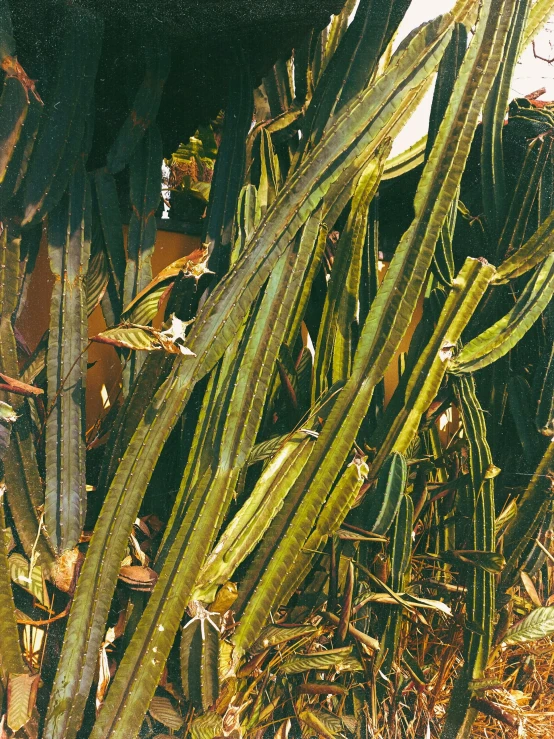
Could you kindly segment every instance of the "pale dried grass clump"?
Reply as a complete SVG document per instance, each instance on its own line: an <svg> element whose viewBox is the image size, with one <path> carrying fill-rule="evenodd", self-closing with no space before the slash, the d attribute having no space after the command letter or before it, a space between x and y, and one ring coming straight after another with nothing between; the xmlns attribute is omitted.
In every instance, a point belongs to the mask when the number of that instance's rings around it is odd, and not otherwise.
<svg viewBox="0 0 554 739"><path fill-rule="evenodd" d="M490 689L484 690L475 703L479 710L472 731L472 739L554 739L554 638L550 637L538 641L499 647L485 676ZM384 712L378 726L368 725L368 735L377 739L440 739L455 679L463 666L461 632L453 627L452 619L432 618L426 628L419 624L412 623L404 636L404 644L413 652L418 654L429 681L425 686L409 683L394 711ZM548 593L541 592L547 602ZM458 607L463 612L463 600Z"/></svg>
<svg viewBox="0 0 554 739"><path fill-rule="evenodd" d="M552 739L554 735L554 640L550 637L536 642L510 646L503 649L489 670L491 678L498 676L502 683L502 688L487 692L486 698L501 708L509 718L516 719L517 725L513 727L480 713L474 727L474 736L495 739L513 739L521 737L528 739Z"/></svg>

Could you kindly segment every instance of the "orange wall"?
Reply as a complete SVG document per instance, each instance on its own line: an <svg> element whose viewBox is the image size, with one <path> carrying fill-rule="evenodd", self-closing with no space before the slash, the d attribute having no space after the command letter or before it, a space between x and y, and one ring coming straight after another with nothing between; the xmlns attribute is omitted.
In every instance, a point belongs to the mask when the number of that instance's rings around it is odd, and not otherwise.
<svg viewBox="0 0 554 739"><path fill-rule="evenodd" d="M87 389L86 400L87 428L91 429L103 412L104 401L102 397L103 388L111 403L118 397L120 385L121 367L117 354L113 348L104 344L92 343L88 352L88 362L90 366L87 375ZM18 321L17 326L32 352L48 328L50 299L54 279L49 266L46 239L43 237L36 265L31 278L28 301L25 311ZM172 262L200 247L200 238L159 230L152 260L152 271L154 276ZM420 300L408 331L385 376L385 402L388 402L398 382L398 359L400 354L407 351L414 330L421 317L422 311L422 300ZM99 305L89 317L89 336L94 336L107 328ZM383 277L386 266L380 273Z"/></svg>
<svg viewBox="0 0 554 739"><path fill-rule="evenodd" d="M16 324L31 351L35 349L49 325L49 308L54 279L49 264L46 237L44 232L35 268L31 276L27 306ZM91 428L96 422L103 410L102 388L106 388L111 403L118 396L121 367L118 356L114 348L104 344L92 343L88 352L89 369L87 375L86 409L87 427ZM152 259L152 271L154 276L175 260L191 252L200 246L200 238L167 231L158 231L154 253ZM94 336L107 328L103 316L101 309L98 305L89 318L89 336ZM125 239L128 232L125 227Z"/></svg>

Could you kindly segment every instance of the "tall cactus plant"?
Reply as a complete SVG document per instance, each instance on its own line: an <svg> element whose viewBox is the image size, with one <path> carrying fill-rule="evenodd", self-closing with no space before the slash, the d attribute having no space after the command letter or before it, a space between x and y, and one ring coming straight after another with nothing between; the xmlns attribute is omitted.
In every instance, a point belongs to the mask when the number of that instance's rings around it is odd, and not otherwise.
<svg viewBox="0 0 554 739"><path fill-rule="evenodd" d="M5 77L0 106L0 385L8 415L0 417L1 487L0 682L10 728L16 730L34 715L33 675L44 661L56 674L39 706L41 734L48 739L156 736L164 726L182 736L364 736L432 736L457 739L480 735L480 715L503 716L489 696L489 668L500 671L498 644L552 634L550 607L530 608L552 595L548 526L552 516L552 360L551 301L554 291L552 105L509 99L510 80L521 52L553 9L547 0L458 0L451 11L415 29L396 46L394 39L408 2L347 2L327 30L314 31L267 75L255 95L248 55L238 50L228 72L228 98L200 249L153 274L163 141L162 95L171 93L171 54L163 39L152 36L140 65L145 73L103 162L86 172L93 133L95 76L103 54L100 17L73 4L61 10L56 71L44 96L18 63L8 7L0 2L0 49ZM28 358L16 324L32 269L26 243L43 223L53 282L49 332ZM116 345L122 365L122 401L100 420L101 432L88 444L85 395L89 339ZM391 146L437 75L427 140L391 161ZM20 645L17 622L33 629L67 617L62 637L54 627L49 637L57 647L37 657L28 639ZM413 204L402 229L385 217L392 191L409 171ZM109 329L92 338L87 333L87 314L100 305ZM70 593L67 608L39 618L33 604L57 605L55 589ZM382 389L397 362L400 375L384 409ZM162 327L151 323L164 291L171 294ZM534 637L513 621L515 610L534 621ZM446 714L434 709L441 689L451 696ZM528 475L527 486L513 484L518 474ZM514 141L518 162L505 155Z"/></svg>
<svg viewBox="0 0 554 739"><path fill-rule="evenodd" d="M48 245L51 269L56 279L52 296L47 364L50 412L46 425L46 466L45 519L46 527L54 544L59 552L73 548L79 540L84 522L86 495L84 394L86 373L87 320L86 297L84 286L90 253L91 225L91 196L84 164L81 160L76 167L66 194L49 218Z"/></svg>

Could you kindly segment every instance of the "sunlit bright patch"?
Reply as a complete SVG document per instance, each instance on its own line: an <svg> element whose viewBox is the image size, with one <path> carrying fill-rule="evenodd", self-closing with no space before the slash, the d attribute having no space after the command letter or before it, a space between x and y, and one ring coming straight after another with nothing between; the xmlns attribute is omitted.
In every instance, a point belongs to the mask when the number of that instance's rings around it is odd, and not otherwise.
<svg viewBox="0 0 554 739"><path fill-rule="evenodd" d="M100 393L102 401L103 408L105 409L109 408L111 404L109 399L109 395L105 384L103 384L100 390Z"/></svg>
<svg viewBox="0 0 554 739"><path fill-rule="evenodd" d="M38 670L40 666L40 662L41 654L45 633L43 629L26 624L23 631L23 641L24 655L27 662L34 670Z"/></svg>
<svg viewBox="0 0 554 739"><path fill-rule="evenodd" d="M447 426L453 421L452 414L452 407L450 407L439 417L439 430L441 431L445 430Z"/></svg>

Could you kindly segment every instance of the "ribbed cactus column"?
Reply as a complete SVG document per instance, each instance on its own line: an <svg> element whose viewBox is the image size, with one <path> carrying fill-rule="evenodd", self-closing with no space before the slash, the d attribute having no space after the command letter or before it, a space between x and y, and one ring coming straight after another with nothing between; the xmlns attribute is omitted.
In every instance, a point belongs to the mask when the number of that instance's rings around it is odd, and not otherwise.
<svg viewBox="0 0 554 739"><path fill-rule="evenodd" d="M79 540L86 507L84 400L86 372L87 320L87 306L84 282L89 260L91 203L89 184L83 162L79 162L73 174L68 191L49 217L48 246L51 270L55 276L51 305L47 366L49 415L46 426L46 473L45 522L49 534L59 552L74 547Z"/></svg>

